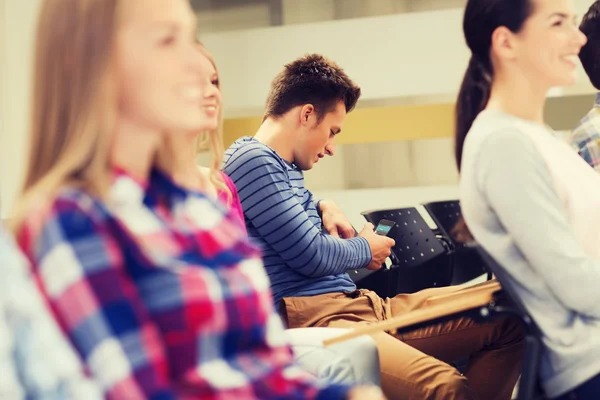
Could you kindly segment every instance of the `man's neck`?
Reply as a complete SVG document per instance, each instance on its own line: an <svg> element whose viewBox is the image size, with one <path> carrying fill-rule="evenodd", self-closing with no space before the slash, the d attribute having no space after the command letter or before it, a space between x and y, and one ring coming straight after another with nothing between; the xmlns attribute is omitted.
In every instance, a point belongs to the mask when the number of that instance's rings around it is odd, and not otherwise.
<svg viewBox="0 0 600 400"><path fill-rule="evenodd" d="M294 130L289 121L288 121L283 117L276 120L268 117L262 124L253 138L268 146L272 149L282 158L290 163L294 163L294 147L295 143Z"/></svg>

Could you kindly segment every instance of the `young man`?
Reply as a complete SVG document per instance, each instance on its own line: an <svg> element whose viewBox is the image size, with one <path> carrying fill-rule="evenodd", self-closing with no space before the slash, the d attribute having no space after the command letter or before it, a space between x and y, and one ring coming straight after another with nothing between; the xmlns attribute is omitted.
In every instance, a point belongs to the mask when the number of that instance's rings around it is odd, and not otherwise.
<svg viewBox="0 0 600 400"><path fill-rule="evenodd" d="M309 190L304 187L302 171L310 169L321 158L335 153L335 136L340 133L346 114L353 109L360 95L360 90L336 64L319 55L309 55L289 63L272 83L263 123L254 137L240 138L226 152L224 170L236 184L242 204L249 233L263 248L265 266L270 277L273 294L283 317L290 327L323 326L351 327L357 324L381 321L420 308L428 297L445 293L453 288L430 289L411 295L399 295L391 299L383 299L368 290L358 290L345 271L356 268L378 269L389 254L394 240L373 234L373 226L368 223L356 238L352 228L337 206L329 201L316 202ZM460 318L450 322L435 324L401 335L373 334L379 350L383 390L390 399L422 398L435 399L509 399L519 374L522 351L522 331L515 321L503 318L483 326L467 318ZM447 363L467 357L471 359L465 377Z"/></svg>
<svg viewBox="0 0 600 400"><path fill-rule="evenodd" d="M570 138L570 143L584 160L597 171L600 173L600 93L597 93L594 106L573 131ZM593 86L600 92L600 2L594 2L583 18L579 28L587 37L587 43L580 51L579 56L582 64Z"/></svg>

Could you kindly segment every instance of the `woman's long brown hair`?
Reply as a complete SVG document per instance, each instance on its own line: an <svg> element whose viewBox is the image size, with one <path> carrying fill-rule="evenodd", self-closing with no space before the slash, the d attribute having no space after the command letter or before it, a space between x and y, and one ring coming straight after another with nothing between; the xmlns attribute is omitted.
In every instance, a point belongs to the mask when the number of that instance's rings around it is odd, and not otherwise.
<svg viewBox="0 0 600 400"><path fill-rule="evenodd" d="M13 229L20 224L32 202L42 201L47 202L61 185L68 184L80 186L100 196L104 195L108 188L110 176L108 161L116 114L116 98L113 75L113 52L119 12L118 0L51 0L43 2L38 20L33 69L32 101L30 119L29 151L24 184L12 221Z"/></svg>

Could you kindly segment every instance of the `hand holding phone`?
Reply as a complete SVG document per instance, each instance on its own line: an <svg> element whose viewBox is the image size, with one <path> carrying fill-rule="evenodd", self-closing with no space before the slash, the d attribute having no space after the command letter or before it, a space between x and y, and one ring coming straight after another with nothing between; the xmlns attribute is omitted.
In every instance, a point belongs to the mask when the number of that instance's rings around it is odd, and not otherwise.
<svg viewBox="0 0 600 400"><path fill-rule="evenodd" d="M384 219L380 220L376 228L375 229L375 233L378 235L384 236L388 236L391 230L395 225L396 223L393 221L392 221Z"/></svg>
<svg viewBox="0 0 600 400"><path fill-rule="evenodd" d="M393 247L395 243L391 238L385 236L386 230L388 234L391 227L387 228L381 227L380 232L384 233L384 234L377 233L372 224L368 222L358 236L364 237L368 241L372 256L371 262L366 268L370 270L379 270L384 263L386 259L391 253L391 247ZM388 222L387 226L389 226Z"/></svg>

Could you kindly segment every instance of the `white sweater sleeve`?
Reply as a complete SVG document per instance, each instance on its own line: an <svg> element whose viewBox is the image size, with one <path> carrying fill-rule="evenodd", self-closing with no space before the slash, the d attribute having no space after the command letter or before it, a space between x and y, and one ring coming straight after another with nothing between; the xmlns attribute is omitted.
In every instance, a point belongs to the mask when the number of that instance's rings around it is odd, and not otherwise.
<svg viewBox="0 0 600 400"><path fill-rule="evenodd" d="M536 272L543 278L550 289L565 307L581 314L600 318L600 293L597 289L600 284L600 263L586 254L577 239L569 224L564 206L556 191L546 164L529 137L515 129L492 133L484 141L477 156L477 186L514 242L516 247Z"/></svg>

